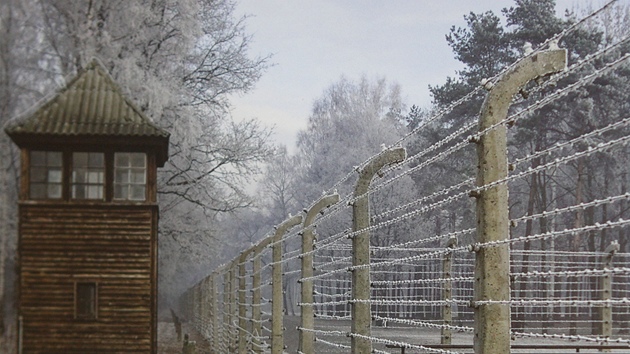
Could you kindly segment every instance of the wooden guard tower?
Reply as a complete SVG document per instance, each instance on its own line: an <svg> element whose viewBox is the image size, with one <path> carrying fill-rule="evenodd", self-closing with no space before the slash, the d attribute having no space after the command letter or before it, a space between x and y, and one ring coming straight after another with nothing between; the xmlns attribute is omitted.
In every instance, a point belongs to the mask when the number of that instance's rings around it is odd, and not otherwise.
<svg viewBox="0 0 630 354"><path fill-rule="evenodd" d="M38 106L29 113L11 120L4 129L21 150L21 170L19 198L19 239L18 243L20 346L23 353L157 353L157 243L158 211L156 196L156 172L167 161L169 134L155 125L123 95L120 89L107 72L97 61L93 61L51 99Z"/></svg>

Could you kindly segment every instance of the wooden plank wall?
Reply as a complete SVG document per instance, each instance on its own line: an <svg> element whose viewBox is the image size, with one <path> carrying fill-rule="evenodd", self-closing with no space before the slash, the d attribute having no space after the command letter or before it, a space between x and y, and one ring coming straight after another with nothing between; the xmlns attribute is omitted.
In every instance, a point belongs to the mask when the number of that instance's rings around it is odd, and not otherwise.
<svg viewBox="0 0 630 354"><path fill-rule="evenodd" d="M20 206L20 225L21 237L19 243L20 265L20 313L23 317L23 353L156 353L155 309L156 299L155 260L157 207L150 205L30 205L23 202ZM98 282L98 318L94 320L75 320L74 287L77 281Z"/></svg>

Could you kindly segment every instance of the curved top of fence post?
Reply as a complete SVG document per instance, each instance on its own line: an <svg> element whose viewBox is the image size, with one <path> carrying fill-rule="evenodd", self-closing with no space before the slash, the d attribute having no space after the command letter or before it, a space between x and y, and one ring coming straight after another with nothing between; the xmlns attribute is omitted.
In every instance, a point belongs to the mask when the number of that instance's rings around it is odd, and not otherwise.
<svg viewBox="0 0 630 354"><path fill-rule="evenodd" d="M482 187L508 177L507 140L507 128L505 120L514 95L531 80L566 69L567 51L563 49L550 49L525 57L500 76L494 86L488 83L484 84L490 91L483 104L479 120L479 136L477 148L477 186ZM501 354L510 352L510 306L498 303L510 300L510 266L509 245L505 244L491 249L487 248L477 254L475 262L474 301L482 300L499 301L493 304L475 307L474 336L474 353ZM508 186L505 182L484 190L477 198L477 242L484 243L506 240L509 236L509 221Z"/></svg>
<svg viewBox="0 0 630 354"><path fill-rule="evenodd" d="M218 275L226 269L227 269L229 265L230 264L226 262L218 266L213 273L213 274Z"/></svg>
<svg viewBox="0 0 630 354"><path fill-rule="evenodd" d="M480 131L500 122L506 117L512 98L525 84L534 79L566 69L567 61L567 49L550 49L532 55L522 60L501 76L494 86L490 86L490 91L483 104L481 114L485 119L480 120Z"/></svg>
<svg viewBox="0 0 630 354"><path fill-rule="evenodd" d="M363 230L353 237L352 246L352 266L358 266L370 265L370 254L369 233L368 229L370 224L369 213L369 206L367 193L373 177L385 166L403 161L406 157L406 149L399 147L382 152L367 163L359 171L359 178L356 183L354 195L355 200L352 205L353 211L353 232ZM352 308L352 321L351 330L353 334L351 341L352 353L372 353L372 343L368 338L371 333L371 311L369 303L360 301L370 299L370 276L368 268L357 268L352 271L352 300L359 302L354 302Z"/></svg>
<svg viewBox="0 0 630 354"><path fill-rule="evenodd" d="M259 253L272 242L274 235L271 235L261 240L256 244L253 247L254 254L255 253Z"/></svg>
<svg viewBox="0 0 630 354"><path fill-rule="evenodd" d="M306 215L303 224L304 228L308 227L312 223L319 212L325 208L329 207L337 203L340 198L339 194L335 193L330 195L324 196L317 201L307 212L305 209Z"/></svg>
<svg viewBox="0 0 630 354"><path fill-rule="evenodd" d="M232 271L238 268L239 263L240 255L232 259L229 263L229 267L228 269Z"/></svg>
<svg viewBox="0 0 630 354"><path fill-rule="evenodd" d="M245 262L248 256L254 250L254 246L250 248L241 252L238 258L238 263L239 265Z"/></svg>
<svg viewBox="0 0 630 354"><path fill-rule="evenodd" d="M384 151L366 164L359 172L359 180L356 185L354 196L358 197L366 193L371 181L373 177L379 170L385 166L401 162L406 158L406 150L402 146Z"/></svg>
<svg viewBox="0 0 630 354"><path fill-rule="evenodd" d="M278 226L277 225L276 231L273 237L274 241L282 237L288 230L302 222L302 216L300 215L296 215L292 217L291 217L283 222Z"/></svg>
<svg viewBox="0 0 630 354"><path fill-rule="evenodd" d="M613 240L607 247L604 251L606 253L608 253L608 256L614 256L616 252L618 252L620 249L620 245L617 240Z"/></svg>
<svg viewBox="0 0 630 354"><path fill-rule="evenodd" d="M454 236L453 236L449 238L446 244L446 247L449 248L453 248L457 246L458 244L458 239Z"/></svg>

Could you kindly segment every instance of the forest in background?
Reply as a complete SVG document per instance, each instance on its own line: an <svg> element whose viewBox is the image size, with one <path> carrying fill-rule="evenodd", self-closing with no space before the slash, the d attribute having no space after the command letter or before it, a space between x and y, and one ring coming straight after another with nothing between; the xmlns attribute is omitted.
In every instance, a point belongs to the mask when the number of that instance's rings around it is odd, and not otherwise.
<svg viewBox="0 0 630 354"><path fill-rule="evenodd" d="M260 199L255 208L244 209L223 219L228 237L243 241L232 248L233 257L261 239L272 234L274 226L309 207L325 192L348 196L353 192L357 168L384 148L402 140L408 154L415 160L407 163L411 170L455 145L446 138L459 135L476 122L486 91L475 91L485 79L492 78L533 48L538 48L548 39L566 29L593 10L589 7L567 11L564 17L556 16L554 0L518 0L498 14L490 12L465 14L467 26L462 28L453 27L445 37L455 56L465 67L440 85L430 87L432 107L408 106L399 86L382 78L341 78L326 89L313 105L307 128L298 134L297 151L292 155L283 147L266 166L257 195ZM517 159L542 151L628 117L630 113L630 67L624 66L589 83L539 110L525 114L509 132L509 154ZM626 147L611 154L599 154L596 158L576 160L558 168L544 169L510 184L510 216L535 215L552 210L604 198L610 195L627 193L630 180L628 165L630 155ZM568 50L570 66L613 44L616 49L557 82L542 89L536 88L542 81L531 83L514 101L511 110L517 112L557 90L575 83L581 77L626 54L630 48L625 38L630 30L630 11L627 5L617 4L561 39L559 46ZM476 153L472 144L445 160L429 164L396 180L397 188L388 186L370 195L371 215L378 215L433 193L452 190L463 179L475 177ZM396 223L373 232L370 238L372 247L384 247L475 227L474 200L425 212L412 223ZM513 234L522 237L625 218L630 214L628 202L622 201L611 206L586 208L562 218L542 218L521 223L513 228ZM551 239L525 244L524 248L588 251L602 250L615 239L619 241L622 253L630 251L627 227L612 231L590 232L589 237L556 244ZM316 228L319 235L338 235L352 224L351 214L337 212ZM541 155L528 162L530 170L552 163L551 156ZM299 237L283 243L286 252L298 252ZM581 151L602 142L600 136L572 148ZM295 304L296 291L285 291L285 304ZM460 244L474 243L474 232L459 240ZM437 122L430 121L432 117L441 116L443 111L450 111ZM619 129L612 136L622 136L628 133ZM297 308L287 305L287 313L295 313ZM198 279L208 274L215 268L208 268ZM473 91L473 96L458 102Z"/></svg>
<svg viewBox="0 0 630 354"><path fill-rule="evenodd" d="M160 174L160 306L165 309L189 285L270 232L291 213L298 213L352 171L354 167L422 124L429 117L477 87L482 79L492 77L523 54L527 42L534 48L575 21L578 10L558 19L553 0L518 0L500 16L491 12L464 15L468 26L453 29L445 36L456 58L466 66L443 84L431 88L433 106L420 108L404 101L401 87L383 78L341 78L314 101L307 128L299 133L296 154L289 154L285 146L272 146L270 129L255 120L235 122L229 118L229 94L249 91L271 62L271 57L252 57L248 52L249 35L245 31L245 19L233 18L234 3L228 0L180 1L106 1L5 0L0 5L0 124L54 91L93 57L98 57L140 108L158 124L171 132L170 160ZM521 121L510 137L510 149L523 154L542 150L557 143L630 115L630 69L627 65ZM612 189L625 194L629 183L627 154L618 154L606 159L578 161L561 170L534 173L526 183L511 190L511 214L530 214L608 195ZM16 231L16 210L17 150L1 133L0 218L0 282L2 333L12 321ZM570 51L570 64L629 34L629 8L618 4L584 30L577 31L559 44ZM461 176L474 170L471 154L462 154L420 173L407 175L403 188L388 190L376 204L381 208L414 200L418 190L440 190L451 182L434 176ZM461 210L437 210L412 229L389 228L374 236L372 243L376 246L422 236L423 230L460 229L475 221L466 207ZM477 115L483 98L481 94L437 124L430 124L405 143L408 152L415 153L451 134ZM618 203L616 210L588 209L565 221L569 225L628 216L628 203ZM623 251L629 251L627 230L621 228L618 235L596 234L587 245L572 245L579 249L592 250L614 238L620 241ZM537 224L524 225L530 233L559 228L564 225L547 225L544 218ZM350 179L334 187L345 196L353 187ZM250 182L258 177L260 183L253 195L246 192ZM543 158L531 161L532 167L546 163ZM573 79L569 76L558 85L569 85ZM348 224L348 220L336 220L330 225Z"/></svg>

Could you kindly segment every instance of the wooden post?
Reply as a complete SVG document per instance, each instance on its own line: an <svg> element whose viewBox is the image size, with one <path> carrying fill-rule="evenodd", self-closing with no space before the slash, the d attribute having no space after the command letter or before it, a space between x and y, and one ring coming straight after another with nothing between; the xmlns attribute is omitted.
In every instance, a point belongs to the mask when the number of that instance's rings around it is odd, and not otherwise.
<svg viewBox="0 0 630 354"><path fill-rule="evenodd" d="M323 197L307 211L303 224L302 247L301 279L312 277L314 273L313 268L313 256L312 252L314 248L314 239L313 228L310 226L316 217L323 209L331 206L339 201L339 194L334 194ZM301 286L301 327L299 333L299 351L305 354L314 354L314 345L315 337L312 331L314 328L314 311L312 303L314 303L313 288L313 279L300 280Z"/></svg>
<svg viewBox="0 0 630 354"><path fill-rule="evenodd" d="M365 301L370 300L370 277L369 273L370 253L370 235L367 230L355 234L352 239L353 267L366 266L361 268L357 268L352 271L352 334L371 336L371 304ZM369 199L367 195L368 189L374 176L385 166L403 161L406 156L405 148L397 148L385 151L367 163L359 172L359 178L355 187L354 195L356 199L353 204L353 232L367 229L370 225L369 210ZM352 335L351 341L351 353L356 354L372 353L372 347L370 340Z"/></svg>
<svg viewBox="0 0 630 354"><path fill-rule="evenodd" d="M277 229L273 237L272 256L273 265L272 268L272 347L271 354L282 354L284 348L283 335L283 288L282 284L283 280L282 269L282 239L285 234L290 228L299 224L302 222L302 215L297 215L283 222Z"/></svg>
<svg viewBox="0 0 630 354"><path fill-rule="evenodd" d="M443 264L443 277L445 279L443 286L442 299L447 302L443 306L443 326L441 332L441 344L452 344L452 331L450 327L446 327L452 325L452 303L450 302L452 299L452 261L453 253L450 252L444 255ZM457 245L457 239L453 237L448 240L446 247L452 249Z"/></svg>
<svg viewBox="0 0 630 354"><path fill-rule="evenodd" d="M483 131L500 123L506 118L513 97L530 80L563 70L566 66L566 49L553 49L544 51L523 59L507 71L492 87L482 107L479 123L479 131ZM509 244L488 247L482 247L478 250L475 265L474 301L510 301L509 256ZM476 354L504 354L510 352L510 304L487 303L475 305L474 350ZM502 183L476 193L477 201L477 241L481 244L496 241L509 239L508 190L506 183ZM502 124L495 127L480 136L477 142L478 165L477 186L483 186L505 179L508 171L506 125Z"/></svg>
<svg viewBox="0 0 630 354"><path fill-rule="evenodd" d="M612 336L613 322L613 314L611 305L605 305L600 308L601 314L601 337L605 338L609 338ZM603 269L613 269L613 258L616 252L620 251L620 245L615 239L605 250L606 255L605 255L602 263ZM612 300L612 290L613 276L610 274L605 274L601 279L601 300ZM602 352L611 352L611 349L603 349Z"/></svg>

